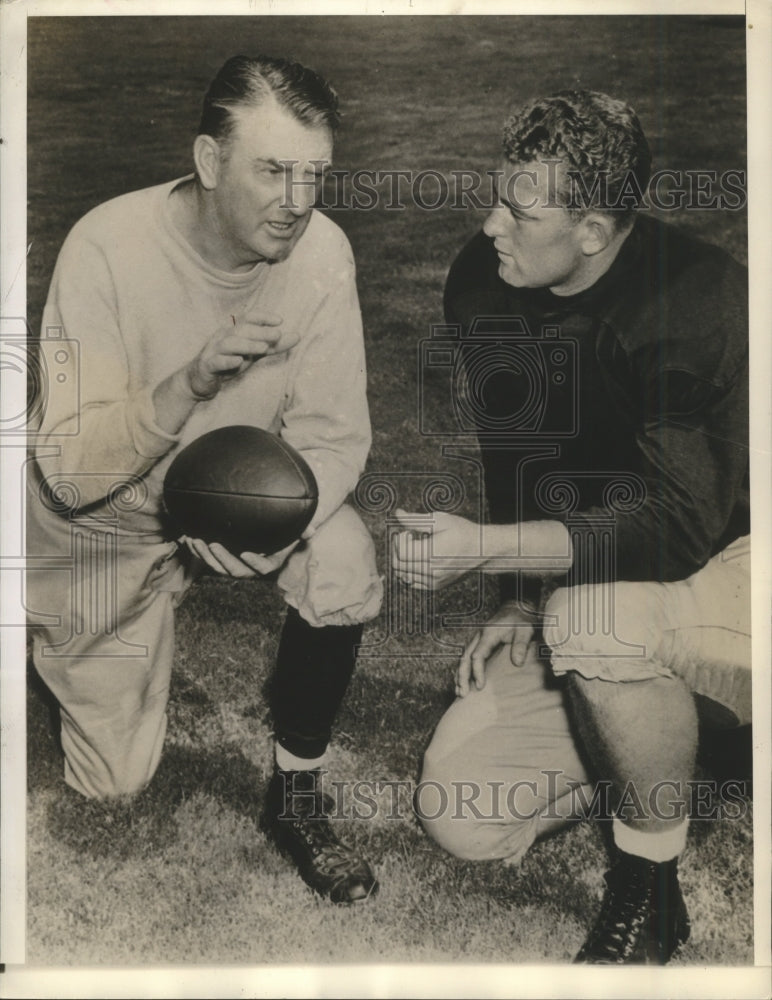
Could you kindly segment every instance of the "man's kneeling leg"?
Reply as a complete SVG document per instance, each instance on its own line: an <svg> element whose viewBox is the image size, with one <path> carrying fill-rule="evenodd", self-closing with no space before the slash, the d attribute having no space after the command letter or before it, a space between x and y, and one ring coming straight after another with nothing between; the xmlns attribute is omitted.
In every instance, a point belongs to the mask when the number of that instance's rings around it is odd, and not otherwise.
<svg viewBox="0 0 772 1000"><path fill-rule="evenodd" d="M608 606L608 593L601 587L580 587L580 594L565 590L554 593L545 610L551 624L545 628L545 639L553 647L553 665L558 672L568 672L571 703L579 735L597 773L613 785L616 813L612 827L619 858L606 876L607 888L599 918L575 961L596 964L643 962L663 965L689 934L689 923L677 876L677 859L685 844L687 825L687 792L694 765L697 741L696 714L693 697L681 680L671 674L658 657L664 631L668 624L668 601L662 584L613 584L613 629L592 628L587 608Z"/></svg>
<svg viewBox="0 0 772 1000"><path fill-rule="evenodd" d="M502 859L513 865L522 858L536 838L553 831L581 815L583 803L592 800L590 780L576 746L565 709L563 685L554 683L545 664L538 659L532 646L525 664L518 668L511 661L508 647L502 647L487 661L485 687L456 700L443 716L427 750L415 801L415 809L428 834L453 855L472 860Z"/></svg>
<svg viewBox="0 0 772 1000"><path fill-rule="evenodd" d="M104 798L135 793L146 785L159 765L166 728L166 713L173 655L175 593L160 589L179 568L168 544L128 553L119 562L117 613L112 629L94 633L78 627L78 615L73 590L56 581L32 580L32 589L38 606L58 615L60 626L32 629L35 668L59 702L66 782L87 797Z"/></svg>

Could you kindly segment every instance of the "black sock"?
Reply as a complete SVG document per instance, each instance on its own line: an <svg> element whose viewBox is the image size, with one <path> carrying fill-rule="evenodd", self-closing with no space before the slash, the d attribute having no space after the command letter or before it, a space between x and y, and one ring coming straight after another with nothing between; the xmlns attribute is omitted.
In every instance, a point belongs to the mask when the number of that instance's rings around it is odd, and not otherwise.
<svg viewBox="0 0 772 1000"><path fill-rule="evenodd" d="M289 608L283 626L271 688L271 705L277 742L294 756L311 760L322 756L329 742L334 721L352 676L356 658L356 648L361 641L363 625L311 627L294 608Z"/></svg>

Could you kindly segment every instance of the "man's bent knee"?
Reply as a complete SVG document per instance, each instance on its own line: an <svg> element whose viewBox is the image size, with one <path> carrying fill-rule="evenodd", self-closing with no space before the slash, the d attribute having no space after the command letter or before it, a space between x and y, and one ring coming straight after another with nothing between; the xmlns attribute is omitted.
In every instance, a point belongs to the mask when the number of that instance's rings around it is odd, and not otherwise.
<svg viewBox="0 0 772 1000"><path fill-rule="evenodd" d="M135 794L142 790L152 778L160 762L167 726L165 695L161 695L146 707L137 723L118 734L108 721L103 724L91 724L87 735L66 710L61 711L62 730L61 737L65 760L65 782L88 798L105 799Z"/></svg>
<svg viewBox="0 0 772 1000"><path fill-rule="evenodd" d="M544 640L551 651L551 662L554 673L576 672L587 678L601 678L608 681L628 681L648 679L669 674L669 669L658 657L663 637L663 628L666 618L661 604L666 598L664 588L660 584L618 582L562 588L554 592L546 604L543 631Z"/></svg>
<svg viewBox="0 0 772 1000"><path fill-rule="evenodd" d="M434 761L429 750L424 760L424 768L414 796L414 809L428 835L449 853L464 860L482 860L505 859L511 862L519 861L535 839L538 820L538 808L533 801L527 803L521 798L516 804L513 789L503 789L501 782L464 776L463 758L455 757L451 760Z"/></svg>
<svg viewBox="0 0 772 1000"><path fill-rule="evenodd" d="M304 619L314 626L359 624L375 617L380 609L384 587L376 566L374 545L371 536L358 514L349 505L343 505L301 546L293 552L278 576L277 583L287 603L296 608Z"/></svg>

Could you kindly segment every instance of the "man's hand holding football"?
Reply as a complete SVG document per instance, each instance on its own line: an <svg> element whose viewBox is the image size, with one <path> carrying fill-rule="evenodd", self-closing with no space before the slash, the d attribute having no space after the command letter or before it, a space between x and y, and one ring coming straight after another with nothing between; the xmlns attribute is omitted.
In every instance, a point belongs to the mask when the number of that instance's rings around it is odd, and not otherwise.
<svg viewBox="0 0 772 1000"><path fill-rule="evenodd" d="M245 552L238 557L217 542L208 544L201 539L193 539L184 535L179 541L183 541L191 553L202 561L216 574L245 579L261 575L267 575L281 567L295 547L299 544L299 539L279 551L269 555Z"/></svg>

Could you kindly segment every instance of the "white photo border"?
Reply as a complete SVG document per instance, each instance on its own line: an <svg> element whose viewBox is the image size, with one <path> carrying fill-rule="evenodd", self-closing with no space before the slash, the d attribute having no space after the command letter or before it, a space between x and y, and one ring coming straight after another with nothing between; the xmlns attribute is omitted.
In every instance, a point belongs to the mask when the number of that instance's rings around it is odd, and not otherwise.
<svg viewBox="0 0 772 1000"><path fill-rule="evenodd" d="M0 300L3 317L26 316L26 19L32 16L277 15L343 14L396 15L480 14L555 15L744 14L746 18L748 99L749 249L751 308L753 551L754 598L753 603L755 799L755 967L744 969L606 969L596 972L561 966L377 965L287 968L197 967L107 970L32 968L24 965L25 923L25 647L23 618L0 630L0 693L2 745L2 791L0 939L0 996L31 997L205 997L234 996L511 997L603 996L766 997L770 991L770 770L770 598L772 578L770 384L772 380L770 276L772 225L770 115L772 107L772 76L770 69L772 6L765 0L751 0L746 4L705 0L604 2L588 0L527 2L493 0L456 3L427 0L383 0L379 2L243 0L239 2L207 0L0 0L0 137L0 222ZM25 451L18 440L0 440L1 507L0 600L4 614L18 611L18 576L22 551L12 526L21 524L21 477ZM25 407L24 401L7 399L5 405Z"/></svg>

